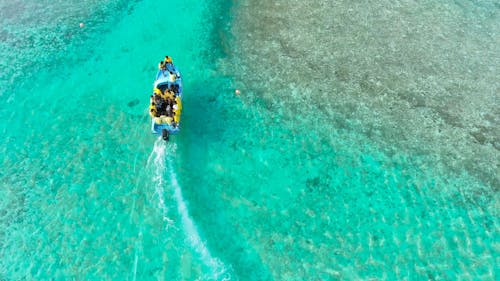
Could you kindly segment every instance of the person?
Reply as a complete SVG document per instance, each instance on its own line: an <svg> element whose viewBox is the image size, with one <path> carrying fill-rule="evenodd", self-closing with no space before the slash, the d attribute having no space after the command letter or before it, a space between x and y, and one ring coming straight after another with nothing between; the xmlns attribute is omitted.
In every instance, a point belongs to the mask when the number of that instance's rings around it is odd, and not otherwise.
<svg viewBox="0 0 500 281"><path fill-rule="evenodd" d="M165 61L160 61L158 65L158 69L160 70L164 70L166 69L166 65Z"/></svg>
<svg viewBox="0 0 500 281"><path fill-rule="evenodd" d="M158 124L169 124L169 126L172 122L173 118L165 115L162 115L158 118L159 120Z"/></svg>
<svg viewBox="0 0 500 281"><path fill-rule="evenodd" d="M166 100L166 96L165 96L164 92L162 92L160 91L157 95L160 99L165 100Z"/></svg>
<svg viewBox="0 0 500 281"><path fill-rule="evenodd" d="M161 105L162 100L160 96L156 94L153 96L153 102L158 106L160 103Z"/></svg>
<svg viewBox="0 0 500 281"><path fill-rule="evenodd" d="M172 71L169 71L169 78L170 82L175 82L177 77Z"/></svg>
<svg viewBox="0 0 500 281"><path fill-rule="evenodd" d="M152 102L149 108L149 113L152 118L157 117L157 112L158 114L157 110L156 105L153 103Z"/></svg>
<svg viewBox="0 0 500 281"><path fill-rule="evenodd" d="M154 117L154 119L153 119L156 124L162 124L162 120L161 117Z"/></svg>
<svg viewBox="0 0 500 281"><path fill-rule="evenodd" d="M173 88L171 88L174 93L178 94L179 92L179 86L177 83L170 86Z"/></svg>
<svg viewBox="0 0 500 281"><path fill-rule="evenodd" d="M165 94L165 100L170 101L168 100L173 100L174 98L174 93L170 90L169 89L165 89L164 96Z"/></svg>
<svg viewBox="0 0 500 281"><path fill-rule="evenodd" d="M180 74L174 65L173 62L172 58L168 56L165 56L164 63L164 69L169 71L171 74L175 74L176 79L177 78L180 78Z"/></svg>
<svg viewBox="0 0 500 281"><path fill-rule="evenodd" d="M160 96L156 95L154 97L154 102L156 106L156 110L158 113L162 113L164 111L165 103Z"/></svg>
<svg viewBox="0 0 500 281"><path fill-rule="evenodd" d="M176 96L175 99L175 103L180 111L182 110L182 102L180 96Z"/></svg>
<svg viewBox="0 0 500 281"><path fill-rule="evenodd" d="M170 99L170 94L168 93L168 89L166 89L161 93L160 97L166 101L168 101L169 97Z"/></svg>
<svg viewBox="0 0 500 281"><path fill-rule="evenodd" d="M180 120L180 117L181 113L180 109L179 109L177 104L175 104L173 105L173 109L174 117L173 115L174 121L177 125L178 124Z"/></svg>

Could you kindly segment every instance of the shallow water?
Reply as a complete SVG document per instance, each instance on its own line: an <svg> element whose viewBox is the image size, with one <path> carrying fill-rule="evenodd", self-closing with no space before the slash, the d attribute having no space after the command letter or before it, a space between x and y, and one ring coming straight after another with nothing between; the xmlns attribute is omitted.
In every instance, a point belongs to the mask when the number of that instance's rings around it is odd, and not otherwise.
<svg viewBox="0 0 500 281"><path fill-rule="evenodd" d="M219 60L219 70L235 75L234 83L248 94L241 97L250 108L257 102L263 115L274 115L274 125L287 128L278 138L280 142L264 139L259 144L275 150L278 154L266 162L273 163L270 174L274 174L279 158L291 182L280 181L298 201L296 207L271 209L262 215L278 210L275 222L265 235L252 235L250 239L261 246L263 237L273 237L260 253L270 262L274 277L289 273L291 279L317 275L322 278L435 279L493 279L497 273L494 264L498 249L486 245L498 237L499 141L499 52L499 8L495 1L456 1L412 3L404 1L361 2L343 1L302 2L298 1L241 1L232 30L235 42L226 58ZM297 229L290 234L290 225L281 226L291 218ZM302 276L290 270L303 267ZM289 255L282 249L288 245L292 249ZM295 259L308 253L309 258ZM281 261L273 258L280 253Z"/></svg>
<svg viewBox="0 0 500 281"><path fill-rule="evenodd" d="M123 280L355 280L363 279L452 280L495 280L499 273L497 268L499 220L499 102L499 6L493 1L398 2L301 1L193 1L158 3L154 1L89 1L41 2L0 0L1 24L0 128L2 135L0 150L0 280L118 279ZM147 104L157 62L168 53L183 73L185 88L182 130L167 146L150 134Z"/></svg>

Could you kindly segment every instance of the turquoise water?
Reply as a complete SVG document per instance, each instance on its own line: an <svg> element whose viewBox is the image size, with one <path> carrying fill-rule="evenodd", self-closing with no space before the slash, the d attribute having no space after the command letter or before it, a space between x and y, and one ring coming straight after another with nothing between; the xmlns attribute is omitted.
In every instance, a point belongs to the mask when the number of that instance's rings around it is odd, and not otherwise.
<svg viewBox="0 0 500 281"><path fill-rule="evenodd" d="M499 232L499 124L499 5L493 1L425 1L421 4L396 1L367 2L333 1L164 1L0 1L0 78L0 163L0 280L498 280ZM149 133L148 100L158 61L168 53L183 73L185 91L182 132L167 145Z"/></svg>

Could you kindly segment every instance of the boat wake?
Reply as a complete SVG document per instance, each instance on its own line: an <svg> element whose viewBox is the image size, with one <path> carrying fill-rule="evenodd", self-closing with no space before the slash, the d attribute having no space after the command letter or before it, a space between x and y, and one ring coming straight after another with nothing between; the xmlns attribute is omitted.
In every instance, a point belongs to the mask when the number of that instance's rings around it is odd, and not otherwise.
<svg viewBox="0 0 500 281"><path fill-rule="evenodd" d="M174 220L168 217L169 209L166 204L164 195L165 193L164 187L165 183L164 178L165 164L165 160L167 152L163 141L159 138L160 139L156 140L154 145L153 150L150 155L147 162L148 166L150 166L152 162L154 168L153 181L155 184L155 192L158 197L158 208L162 211L163 221L166 222L166 227L167 231L171 227L175 227Z"/></svg>
<svg viewBox="0 0 500 281"><path fill-rule="evenodd" d="M160 137L155 143L153 150L148 160L148 165L153 161L155 172L154 176L155 190L158 195L159 202L158 204L163 214L163 220L167 223L166 227L167 231L171 227L177 228L175 221L168 217L169 210L165 202L164 191L164 186L166 186L165 177L165 172L168 168L169 187L171 188L166 192L173 192L172 197L175 202L180 219L180 222L177 223L181 227L189 245L196 253L205 266L211 270L209 274L202 279L224 280L223 281L231 280L231 276L227 267L220 259L213 257L204 241L202 240L196 224L190 216L186 202L183 197L181 187L177 179L178 178L171 158L175 157L176 145L173 143L166 144Z"/></svg>

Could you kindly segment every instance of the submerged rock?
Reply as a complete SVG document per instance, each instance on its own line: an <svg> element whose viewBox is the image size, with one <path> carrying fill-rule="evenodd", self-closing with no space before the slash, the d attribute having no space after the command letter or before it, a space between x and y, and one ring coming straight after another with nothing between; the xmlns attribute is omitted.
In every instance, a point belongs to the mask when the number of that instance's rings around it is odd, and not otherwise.
<svg viewBox="0 0 500 281"><path fill-rule="evenodd" d="M139 99L135 99L130 101L127 103L128 108L129 107L133 107L139 104L140 100L139 102Z"/></svg>

